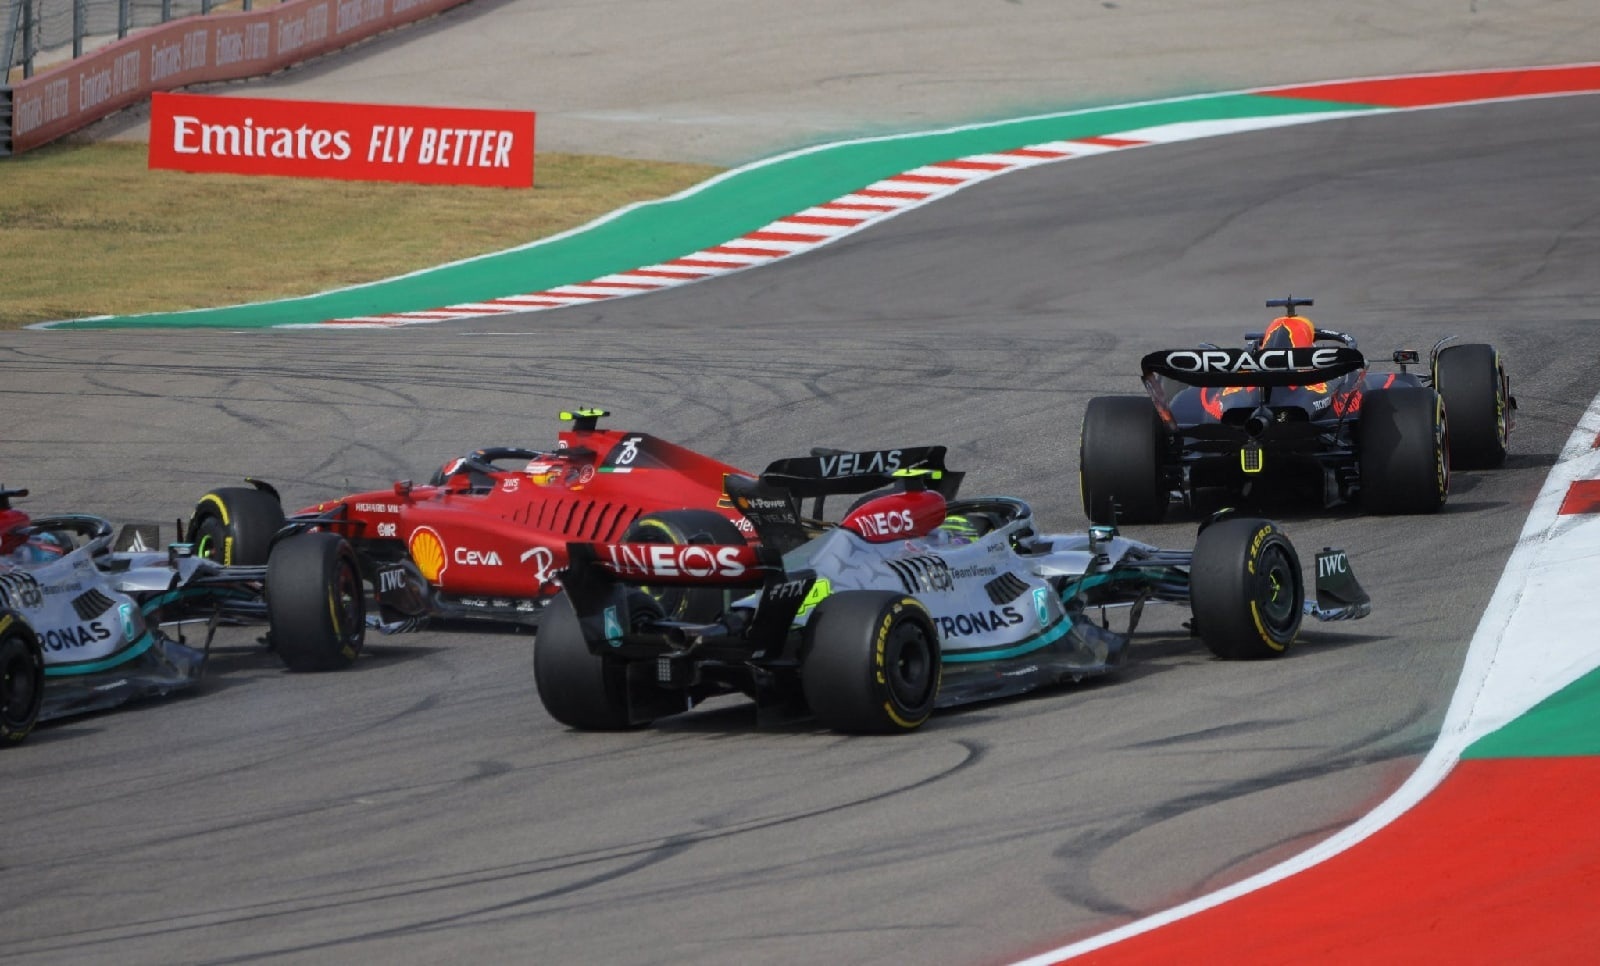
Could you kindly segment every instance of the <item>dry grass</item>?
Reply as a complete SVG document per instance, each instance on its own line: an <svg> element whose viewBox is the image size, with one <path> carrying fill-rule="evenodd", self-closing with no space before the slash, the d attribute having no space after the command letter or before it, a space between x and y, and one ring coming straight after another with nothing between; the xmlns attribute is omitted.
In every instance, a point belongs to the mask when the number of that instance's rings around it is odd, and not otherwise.
<svg viewBox="0 0 1600 966"><path fill-rule="evenodd" d="M542 154L537 157L535 189L442 187L148 171L144 144L97 143L53 145L0 162L0 329L75 316L178 310L305 294L381 278L513 246L574 227L633 202L663 197L705 180L720 169L702 165L654 163L576 155Z"/></svg>

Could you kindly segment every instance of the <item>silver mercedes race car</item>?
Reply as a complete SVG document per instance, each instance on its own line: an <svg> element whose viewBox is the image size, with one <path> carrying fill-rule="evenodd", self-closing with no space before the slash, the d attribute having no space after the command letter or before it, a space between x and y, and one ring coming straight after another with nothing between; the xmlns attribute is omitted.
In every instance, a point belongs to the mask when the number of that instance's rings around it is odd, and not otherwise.
<svg viewBox="0 0 1600 966"><path fill-rule="evenodd" d="M1163 549L1126 537L1114 526L1092 526L1083 534L1038 534L1030 505L1012 497L955 498L961 475L944 468L944 446L850 453L831 451L775 462L757 478L729 475L724 482L729 499L757 531L755 544L720 544L696 525L700 511L654 514L669 520L658 532L689 535L687 540L653 543L571 543L563 592L551 603L534 645L537 694L553 718L576 729L608 730L641 726L717 695L743 692L768 714L812 713L823 726L844 732L889 733L915 730L938 708L1010 695L1108 672L1123 662L1146 603L1177 603L1191 610L1190 628L1218 658L1245 659L1279 656L1295 639L1304 614L1328 621L1365 617L1371 607L1342 550L1328 548L1316 554L1315 600L1308 600L1299 557L1288 537L1271 521L1219 514L1202 523L1194 550ZM836 524L823 523L825 497L864 494ZM1122 630L1112 630L1111 613L1121 612ZM808 518L799 513L804 500L814 500Z"/></svg>
<svg viewBox="0 0 1600 966"><path fill-rule="evenodd" d="M267 566L225 566L196 555L181 541L161 549L157 526L128 524L118 534L108 520L85 513L34 518L11 506L11 498L28 496L28 490L0 488L0 745L21 741L39 721L110 708L134 698L166 694L195 685L201 677L216 629L224 622L266 619L281 655L340 651L360 644L360 602L350 600L354 563L340 558L333 535L303 535L278 543ZM199 640L191 643L183 629L195 624Z"/></svg>

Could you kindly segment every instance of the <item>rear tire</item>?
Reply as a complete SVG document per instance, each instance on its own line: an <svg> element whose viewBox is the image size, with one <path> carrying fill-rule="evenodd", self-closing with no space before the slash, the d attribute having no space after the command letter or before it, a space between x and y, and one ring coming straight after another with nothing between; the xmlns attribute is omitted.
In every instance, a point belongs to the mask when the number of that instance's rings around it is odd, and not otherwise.
<svg viewBox="0 0 1600 966"><path fill-rule="evenodd" d="M1201 531L1192 558L1190 573L1191 608L1201 638L1213 655L1230 661L1280 657L1293 641L1302 621L1305 589L1298 556L1290 540L1271 522L1263 519L1233 518L1212 524Z"/></svg>
<svg viewBox="0 0 1600 966"><path fill-rule="evenodd" d="M1434 364L1433 385L1442 397L1449 422L1449 456L1452 469L1490 469L1503 465L1508 449L1510 422L1510 404L1504 370L1496 350L1489 344L1465 344L1445 348L1439 352Z"/></svg>
<svg viewBox="0 0 1600 966"><path fill-rule="evenodd" d="M12 611L0 611L0 747L20 742L33 730L41 710L45 682L42 649L32 629L20 615Z"/></svg>
<svg viewBox="0 0 1600 966"><path fill-rule="evenodd" d="M699 509L680 509L647 514L632 522L620 540L625 543L744 545L748 541L730 519L714 511ZM665 586L645 589L657 602L668 619L707 624L720 616L725 607L725 592L720 588Z"/></svg>
<svg viewBox="0 0 1600 966"><path fill-rule="evenodd" d="M1085 412L1080 435L1080 486L1084 511L1089 520L1097 525L1158 523L1165 517L1170 500L1163 476L1160 459L1165 433L1153 403L1144 396L1105 396L1091 398ZM1113 502L1120 506L1120 511L1114 511Z"/></svg>
<svg viewBox="0 0 1600 966"><path fill-rule="evenodd" d="M363 647L365 631L365 594L356 554L344 538L329 532L310 532L289 537L274 545L268 563L266 593L271 643L284 664L292 671L320 671L344 669L354 662Z"/></svg>
<svg viewBox="0 0 1600 966"><path fill-rule="evenodd" d="M225 565L259 565L267 562L273 538L283 526L285 517L279 501L269 493L250 487L224 487L207 492L197 503L188 532L188 541L195 547L195 554Z"/></svg>
<svg viewBox="0 0 1600 966"><path fill-rule="evenodd" d="M631 722L627 694L626 667L623 663L591 652L584 637L577 614L565 592L561 592L546 605L535 639L533 659L536 689L546 711L558 722L571 728L588 731L619 731L643 726L649 722ZM632 606L640 606L640 602L631 601Z"/></svg>
<svg viewBox="0 0 1600 966"><path fill-rule="evenodd" d="M1449 436L1443 399L1434 390L1420 387L1403 387L1368 393L1362 404L1359 424L1361 500L1364 511L1377 514L1421 514L1438 512L1447 499L1449 484Z"/></svg>
<svg viewBox="0 0 1600 966"><path fill-rule="evenodd" d="M805 631L805 650L801 665L802 689L807 703L821 725L840 732L889 734L911 731L923 724L933 711L940 684L940 647L934 625L924 606L914 598L888 591L842 591L820 602Z"/></svg>

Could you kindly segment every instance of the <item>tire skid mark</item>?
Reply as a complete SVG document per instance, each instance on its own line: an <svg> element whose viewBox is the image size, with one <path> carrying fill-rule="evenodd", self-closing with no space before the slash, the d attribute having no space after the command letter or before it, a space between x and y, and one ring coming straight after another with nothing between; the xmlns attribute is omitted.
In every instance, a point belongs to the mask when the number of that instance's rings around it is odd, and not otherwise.
<svg viewBox="0 0 1600 966"><path fill-rule="evenodd" d="M212 928L298 916L313 909L318 912L493 885L525 881L537 877L623 862L622 866L589 872L575 881L544 887L517 897L452 913L323 941L275 947L209 962L234 963L328 950L379 939L469 926L477 920L523 910L621 879L692 851L695 846L818 819L924 790L972 768L984 759L987 749L982 743L959 739L948 744L961 752L958 760L922 778L888 790L812 809L755 818L726 826L460 872L399 881L395 883L312 893L228 909L198 912L87 929L53 939L10 944L14 953L81 952L134 938L169 937ZM334 806L319 806L310 812L349 805L343 801ZM246 820L236 827L256 827L258 823ZM452 787L464 779L456 778L447 783Z"/></svg>

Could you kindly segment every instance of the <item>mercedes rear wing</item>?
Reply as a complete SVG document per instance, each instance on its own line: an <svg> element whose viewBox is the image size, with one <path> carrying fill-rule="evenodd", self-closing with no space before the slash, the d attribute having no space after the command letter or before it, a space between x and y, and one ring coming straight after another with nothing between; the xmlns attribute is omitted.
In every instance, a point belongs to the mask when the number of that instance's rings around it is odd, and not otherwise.
<svg viewBox="0 0 1600 966"><path fill-rule="evenodd" d="M776 460L755 479L728 474L723 486L733 506L751 522L762 545L784 553L809 539L824 519L824 501L827 496L866 494L895 484L907 489L931 489L948 500L954 498L965 474L946 469L944 445L854 452L814 448L812 456ZM800 500L812 498L809 517L802 518Z"/></svg>
<svg viewBox="0 0 1600 966"><path fill-rule="evenodd" d="M900 480L919 479L927 488L936 490L948 499L953 498L963 475L948 470L945 465L946 446L910 447L855 452L817 448L807 457L781 459L773 462L759 475L762 482L781 487L794 497L801 499L831 495L862 494Z"/></svg>

